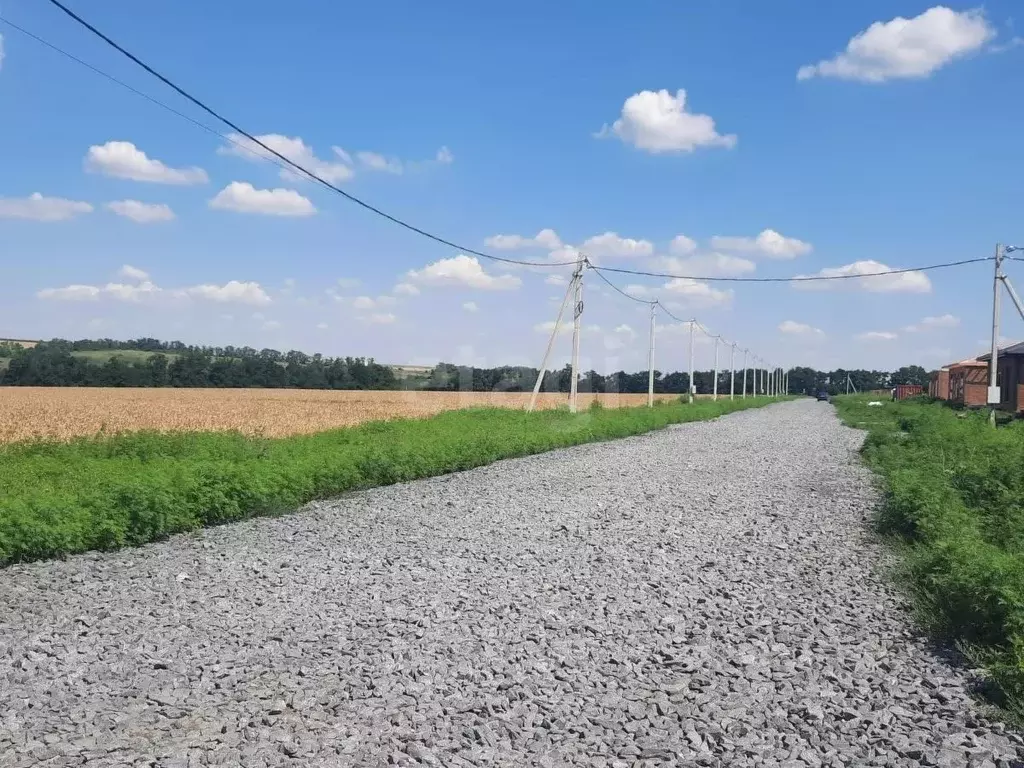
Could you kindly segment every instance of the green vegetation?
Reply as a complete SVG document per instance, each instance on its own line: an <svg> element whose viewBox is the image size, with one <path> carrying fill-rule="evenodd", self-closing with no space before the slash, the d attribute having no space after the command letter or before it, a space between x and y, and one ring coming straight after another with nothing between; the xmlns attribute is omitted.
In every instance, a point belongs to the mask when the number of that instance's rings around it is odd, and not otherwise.
<svg viewBox="0 0 1024 768"><path fill-rule="evenodd" d="M356 427L281 439L257 439L233 433L146 433L81 439L68 443L41 442L15 443L0 449L0 565L91 550L143 544L176 533L253 517L287 512L307 502L358 489L411 480L481 466L500 459L538 453L557 448L639 434L672 424L706 419L771 402L766 398L657 404L655 408L593 409L577 414L557 410L532 413L500 409L452 411L427 419L367 423Z"/></svg>
<svg viewBox="0 0 1024 768"><path fill-rule="evenodd" d="M879 530L899 546L901 566L930 630L955 641L968 657L989 672L996 700L1018 718L1024 715L1024 422L1012 422L993 430L985 412L956 411L942 404L919 400L868 406L871 396L837 398L839 413L849 425L869 430L863 453L868 464L884 478L885 502L877 521Z"/></svg>

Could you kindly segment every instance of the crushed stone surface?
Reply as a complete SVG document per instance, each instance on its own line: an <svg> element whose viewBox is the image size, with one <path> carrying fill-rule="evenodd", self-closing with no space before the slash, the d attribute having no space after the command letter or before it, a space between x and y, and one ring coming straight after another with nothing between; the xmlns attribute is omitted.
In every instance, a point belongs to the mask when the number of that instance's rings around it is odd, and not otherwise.
<svg viewBox="0 0 1024 768"><path fill-rule="evenodd" d="M502 462L460 474L368 491L308 506L296 514L226 526L132 550L10 567L0 572L0 765L7 766L552 766L965 766L987 768L1021 765L1022 741L970 699L968 672L951 664L913 630L904 600L885 578L885 554L869 533L867 519L877 501L870 474L856 459L862 435L841 425L828 404L798 400L638 437Z"/></svg>

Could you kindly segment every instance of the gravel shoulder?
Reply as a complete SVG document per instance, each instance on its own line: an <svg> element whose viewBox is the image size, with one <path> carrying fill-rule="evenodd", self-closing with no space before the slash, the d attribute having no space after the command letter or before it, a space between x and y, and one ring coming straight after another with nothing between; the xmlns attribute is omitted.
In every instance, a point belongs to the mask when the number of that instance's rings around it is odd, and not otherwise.
<svg viewBox="0 0 1024 768"><path fill-rule="evenodd" d="M0 569L0 765L317 766L656 766L1012 766L1024 752L1020 738L985 718L968 694L965 671L951 667L912 630L903 600L884 580L884 556L864 524L876 500L869 472L856 461L862 435L841 425L828 405L799 400L637 437L501 462L469 472L354 494L280 518L252 520L137 549Z"/></svg>

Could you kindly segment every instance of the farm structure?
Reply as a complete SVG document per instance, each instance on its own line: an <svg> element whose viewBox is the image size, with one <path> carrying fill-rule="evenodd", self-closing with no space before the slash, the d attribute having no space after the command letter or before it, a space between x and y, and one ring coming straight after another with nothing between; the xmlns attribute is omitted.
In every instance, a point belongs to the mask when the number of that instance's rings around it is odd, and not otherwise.
<svg viewBox="0 0 1024 768"><path fill-rule="evenodd" d="M1001 399L998 407L1002 410L1018 414L1024 411L1024 341L999 350L997 358L997 384L1000 388L1000 395ZM978 358L979 363L986 365L991 359L991 355L987 354ZM987 381L987 373L985 378L978 379L982 381ZM980 404L985 404L983 399Z"/></svg>
<svg viewBox="0 0 1024 768"><path fill-rule="evenodd" d="M933 373L929 384L928 393L931 397L959 404L968 407L982 407L986 404L987 384L987 364L980 359L969 358L957 362L949 363Z"/></svg>

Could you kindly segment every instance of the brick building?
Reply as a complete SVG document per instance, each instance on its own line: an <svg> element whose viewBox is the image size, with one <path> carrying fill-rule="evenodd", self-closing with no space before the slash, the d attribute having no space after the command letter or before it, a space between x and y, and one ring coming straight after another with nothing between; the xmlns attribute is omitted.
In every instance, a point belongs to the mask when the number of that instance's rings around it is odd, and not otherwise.
<svg viewBox="0 0 1024 768"><path fill-rule="evenodd" d="M997 361L997 383L1000 388L1001 401L998 408L1015 413L1021 413L1024 409L1024 342L999 350ZM987 354L978 358L979 362L987 366L988 362L991 358L991 354Z"/></svg>

